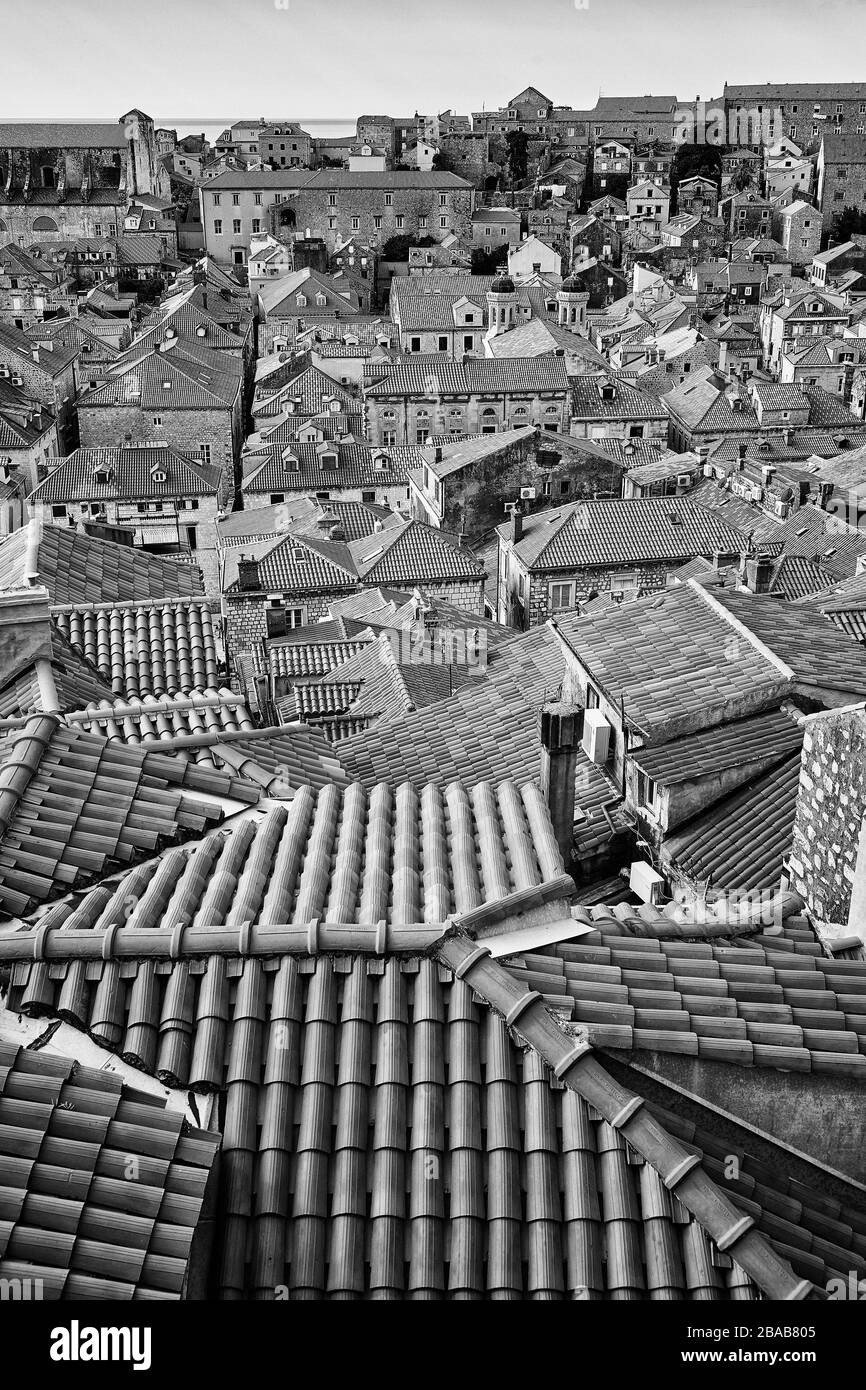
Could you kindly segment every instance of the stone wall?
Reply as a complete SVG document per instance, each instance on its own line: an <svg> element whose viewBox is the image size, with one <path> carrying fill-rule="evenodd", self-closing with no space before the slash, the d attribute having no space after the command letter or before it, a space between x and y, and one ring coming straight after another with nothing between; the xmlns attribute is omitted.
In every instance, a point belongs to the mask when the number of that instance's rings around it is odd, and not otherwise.
<svg viewBox="0 0 866 1390"><path fill-rule="evenodd" d="M866 806L866 710L858 709L817 714L807 720L802 756L799 791L790 860L791 886L804 897L809 911L830 922L845 923L848 919L862 817Z"/></svg>
<svg viewBox="0 0 866 1390"><path fill-rule="evenodd" d="M444 186L441 190L435 188L401 187L395 178L394 186L347 185L330 188L326 186L302 188L291 198L291 205L296 211L297 227L323 239L331 254L352 236L371 246L383 246L392 236L407 236L414 239L427 234L437 241L452 233L465 240L470 236L475 193L473 188ZM421 218L426 218L426 226L421 226ZM442 217L447 226L441 227Z"/></svg>
<svg viewBox="0 0 866 1390"><path fill-rule="evenodd" d="M163 408L159 413L162 425L154 425L155 411L142 411L138 404L110 406L88 406L82 402L77 409L81 447L116 447L126 442L158 441L186 454L202 458L200 444L210 445L210 463L220 468L220 499L228 504L234 489L234 462L240 451L242 428L240 401L234 413L228 409L194 410ZM131 441L125 439L129 433Z"/></svg>

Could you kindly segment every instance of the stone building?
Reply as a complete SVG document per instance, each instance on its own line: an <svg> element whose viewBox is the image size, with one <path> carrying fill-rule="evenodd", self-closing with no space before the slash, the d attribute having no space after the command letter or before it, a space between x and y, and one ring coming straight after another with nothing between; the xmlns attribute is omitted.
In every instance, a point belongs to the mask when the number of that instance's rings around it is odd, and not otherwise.
<svg viewBox="0 0 866 1390"><path fill-rule="evenodd" d="M720 552L737 559L747 539L708 509L681 499L647 498L609 501L582 501L525 516L518 501L510 520L497 527L499 542L497 613L499 621L515 628L536 627L558 611L573 609L580 602L606 592L622 600L665 588L668 574L698 554L710 558Z"/></svg>
<svg viewBox="0 0 866 1390"><path fill-rule="evenodd" d="M385 521L376 521L373 533L347 542L345 526L336 515L328 533L323 533L316 522L312 534L294 524L289 533L245 549L227 570L224 594L227 652L231 661L241 652L254 650L263 639L327 618L333 601L366 588L386 588L409 592L417 588L434 601L451 604L470 613L483 614L485 569L470 551L448 536L421 523L394 515Z"/></svg>
<svg viewBox="0 0 866 1390"><path fill-rule="evenodd" d="M772 225L772 235L785 249L793 266L808 266L820 248L823 226L823 215L817 207L798 199L774 211Z"/></svg>
<svg viewBox="0 0 866 1390"><path fill-rule="evenodd" d="M373 444L425 443L431 435L490 434L527 425L539 425L553 432L567 432L570 413L570 384L564 360L555 357L468 359L461 363L445 359L396 363L387 374L364 389L364 403L368 437Z"/></svg>
<svg viewBox="0 0 866 1390"><path fill-rule="evenodd" d="M427 236L438 242L453 234L468 239L476 191L468 181L446 171L395 171L350 172L340 169L320 169L288 197L299 229L324 240L331 254L353 237L376 249L381 249L393 237L407 237L413 240Z"/></svg>
<svg viewBox="0 0 866 1390"><path fill-rule="evenodd" d="M21 244L59 234L65 237L116 235L122 228L125 209L137 194L152 194L163 199L169 195L169 179L158 150L153 119L134 109L115 122L77 123L0 123L0 239L6 232Z"/></svg>
<svg viewBox="0 0 866 1390"><path fill-rule="evenodd" d="M57 462L29 497L31 509L42 508L46 519L57 525L97 521L132 532L135 544L151 553L187 561L201 568L207 595L216 598L219 593L216 523L220 512L227 506L230 492L218 468L196 456L185 456L164 444L160 446L135 446L80 448Z"/></svg>
<svg viewBox="0 0 866 1390"><path fill-rule="evenodd" d="M312 162L313 148L313 137L296 122L280 122L264 126L258 131L258 154L264 166L276 169L302 167L309 168Z"/></svg>
<svg viewBox="0 0 866 1390"><path fill-rule="evenodd" d="M845 207L863 208L866 202L866 118L858 127L858 133L837 134L824 134L817 160L817 201L826 222L832 225Z"/></svg>
<svg viewBox="0 0 866 1390"><path fill-rule="evenodd" d="M762 132L771 138L785 136L794 141L805 150L817 150L825 133L844 134L856 133L860 127L866 126L866 82L833 83L725 84L723 102L727 113L729 142L733 142L733 134L737 126L737 117L750 112L760 113L761 120L752 121L759 139ZM753 138L741 143L758 143Z"/></svg>
<svg viewBox="0 0 866 1390"><path fill-rule="evenodd" d="M88 449L111 448L128 443L170 447L179 454L196 459L219 474L221 494L229 500L233 495L235 470L243 440L243 363L240 358L206 349L176 336L166 337L140 357L134 347L112 367L108 376L78 400L78 419L81 444Z"/></svg>
<svg viewBox="0 0 866 1390"><path fill-rule="evenodd" d="M0 376L46 407L55 418L58 433L59 451L66 454L75 444L75 411L77 350L52 341L51 347L33 341L17 328L0 324Z"/></svg>
<svg viewBox="0 0 866 1390"><path fill-rule="evenodd" d="M410 514L428 524L466 536L471 543L488 537L509 507L519 502L526 514L564 499L620 496L624 468L598 445L559 436L554 442L537 428L523 427L491 435L419 446L419 463L408 471Z"/></svg>
<svg viewBox="0 0 866 1390"><path fill-rule="evenodd" d="M819 713L806 717L793 841L789 862L791 885L804 897L808 910L820 918L835 923L847 923L851 912L853 886L860 881L855 903L857 933L866 944L866 913L862 882L866 866L863 827L866 804L866 713L862 705Z"/></svg>

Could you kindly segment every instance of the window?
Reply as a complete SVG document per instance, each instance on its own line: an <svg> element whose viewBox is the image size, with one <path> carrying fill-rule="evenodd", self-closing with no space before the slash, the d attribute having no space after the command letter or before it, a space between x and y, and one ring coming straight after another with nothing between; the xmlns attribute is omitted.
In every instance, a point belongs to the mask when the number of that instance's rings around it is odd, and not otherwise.
<svg viewBox="0 0 866 1390"><path fill-rule="evenodd" d="M213 196L214 207L220 205L220 194L216 192Z"/></svg>
<svg viewBox="0 0 866 1390"><path fill-rule="evenodd" d="M64 518L66 515L66 509L64 505L52 505L52 516L56 518Z"/></svg>
<svg viewBox="0 0 866 1390"><path fill-rule="evenodd" d="M428 218L425 216L420 216L419 219L419 229L424 230L428 227Z"/></svg>
<svg viewBox="0 0 866 1390"><path fill-rule="evenodd" d="M261 219L257 218L253 218L251 225L253 233L259 233L261 229Z"/></svg>
<svg viewBox="0 0 866 1390"><path fill-rule="evenodd" d="M382 223L382 215L375 215L373 219L374 228L377 230L381 229Z"/></svg>
<svg viewBox="0 0 866 1390"><path fill-rule="evenodd" d="M645 773L639 771L637 782L638 805L657 815L658 809L658 792L656 783Z"/></svg>
<svg viewBox="0 0 866 1390"><path fill-rule="evenodd" d="M215 219L213 224L214 230L214 235L222 235L222 219Z"/></svg>
<svg viewBox="0 0 866 1390"><path fill-rule="evenodd" d="M395 219L395 224L398 229L403 229L405 221L405 217L402 215L397 215Z"/></svg>
<svg viewBox="0 0 866 1390"><path fill-rule="evenodd" d="M390 193L386 193L384 198L385 206L390 207L393 203L393 195Z"/></svg>
<svg viewBox="0 0 866 1390"><path fill-rule="evenodd" d="M447 335L438 335L438 349L440 352L444 352L448 350L448 339Z"/></svg>
<svg viewBox="0 0 866 1390"><path fill-rule="evenodd" d="M463 345L464 351L472 351L474 346L473 334L464 334L463 339Z"/></svg>
<svg viewBox="0 0 866 1390"><path fill-rule="evenodd" d="M233 234L237 235L241 233L241 219L233 219Z"/></svg>
<svg viewBox="0 0 866 1390"><path fill-rule="evenodd" d="M550 584L550 611L558 611L574 607L574 598L575 586L574 582L562 582Z"/></svg>
<svg viewBox="0 0 866 1390"><path fill-rule="evenodd" d="M238 206L240 202L239 194L235 193L232 196L232 203L234 206Z"/></svg>
<svg viewBox="0 0 866 1390"><path fill-rule="evenodd" d="M330 207L334 207L337 205L337 201L336 194L332 193L328 195L328 204Z"/></svg>
<svg viewBox="0 0 866 1390"><path fill-rule="evenodd" d="M211 462L211 446L209 443L201 442L198 446L200 458L204 464L209 465Z"/></svg>
<svg viewBox="0 0 866 1390"><path fill-rule="evenodd" d="M153 418L153 425L158 428L162 426L163 421L161 415L154 415Z"/></svg>
<svg viewBox="0 0 866 1390"><path fill-rule="evenodd" d="M421 340L420 336L413 336L410 340L410 352L421 352Z"/></svg>
<svg viewBox="0 0 866 1390"><path fill-rule="evenodd" d="M383 432L383 443L386 445L396 445L396 431L393 429L385 429Z"/></svg>
<svg viewBox="0 0 866 1390"><path fill-rule="evenodd" d="M256 205L262 205L262 194L257 192L254 196L254 201Z"/></svg>
<svg viewBox="0 0 866 1390"><path fill-rule="evenodd" d="M448 224L448 220L447 216L441 216L439 220L440 229L447 230Z"/></svg>
<svg viewBox="0 0 866 1390"><path fill-rule="evenodd" d="M439 199L439 204L440 208L445 208L447 205L447 195L440 192Z"/></svg>

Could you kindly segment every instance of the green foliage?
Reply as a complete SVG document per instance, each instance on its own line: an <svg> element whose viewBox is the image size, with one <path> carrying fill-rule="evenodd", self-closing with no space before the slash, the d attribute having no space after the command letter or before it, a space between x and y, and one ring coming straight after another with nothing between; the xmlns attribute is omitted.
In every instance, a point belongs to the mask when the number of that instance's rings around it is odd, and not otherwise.
<svg viewBox="0 0 866 1390"><path fill-rule="evenodd" d="M521 182L527 178L528 172L528 139L526 133L522 131L508 131L505 136L505 141L507 148L507 158L509 174L512 183Z"/></svg>
<svg viewBox="0 0 866 1390"><path fill-rule="evenodd" d="M504 261L507 261L508 249L507 243L492 248L480 247L474 248L471 255L471 271L473 275L495 275Z"/></svg>
<svg viewBox="0 0 866 1390"><path fill-rule="evenodd" d="M833 231L836 244L849 240L852 234L866 234L866 213L855 206L845 206L833 222Z"/></svg>
<svg viewBox="0 0 866 1390"><path fill-rule="evenodd" d="M392 236L383 245L381 254L383 259L394 261L408 261L410 246L417 244L416 240L404 234Z"/></svg>

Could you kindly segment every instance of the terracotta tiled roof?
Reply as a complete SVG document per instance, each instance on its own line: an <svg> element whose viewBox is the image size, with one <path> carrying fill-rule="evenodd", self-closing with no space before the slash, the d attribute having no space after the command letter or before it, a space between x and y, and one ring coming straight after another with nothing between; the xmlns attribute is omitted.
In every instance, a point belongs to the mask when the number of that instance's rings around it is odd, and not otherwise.
<svg viewBox="0 0 866 1390"><path fill-rule="evenodd" d="M4 1075L0 1144L4 1199L0 1280L37 1280L43 1299L88 1300L179 1299L185 1295L190 1255L211 1169L220 1144L220 1135L191 1127L180 1112L167 1109L164 1101L123 1084L115 1073L82 1065L64 1057L13 1045L0 1037L0 1070Z"/></svg>
<svg viewBox="0 0 866 1390"><path fill-rule="evenodd" d="M152 854L179 836L198 833L224 817L219 802L197 800L195 791L231 795L231 778L215 773L199 774L190 764L114 743L62 725L58 717L44 714L30 717L21 727L6 731L0 743L0 908L17 915L53 897L89 883L112 867Z"/></svg>
<svg viewBox="0 0 866 1390"><path fill-rule="evenodd" d="M779 887L785 860L791 849L800 773L799 749L774 769L761 775L668 837L661 847L662 858L676 876L682 875L695 882L709 882L714 888L750 891Z"/></svg>
<svg viewBox="0 0 866 1390"><path fill-rule="evenodd" d="M253 729L254 725L243 699L228 688L204 688L190 687L182 693L159 697L153 694L129 698L92 700L83 707L68 708L63 718L67 724L112 741L147 747L180 737L214 733L220 736L227 732ZM193 761L213 761L208 750L192 748ZM195 756L201 750L202 758Z"/></svg>
<svg viewBox="0 0 866 1390"><path fill-rule="evenodd" d="M654 780L666 785L701 777L749 762L784 758L802 747L803 731L789 715L779 710L772 710L752 717L713 727L665 744L635 750L630 756L636 765Z"/></svg>
<svg viewBox="0 0 866 1390"><path fill-rule="evenodd" d="M68 605L150 599L154 596L181 597L204 595L202 577L197 567L173 562L141 550L92 537L68 527L43 526L37 521L32 521L0 543L0 589L25 586L31 574L38 575L38 582L47 589L53 604Z"/></svg>
<svg viewBox="0 0 866 1390"><path fill-rule="evenodd" d="M686 499L653 497L571 503L562 507L530 514L524 518L522 539L511 547L524 564L534 570L560 570L578 567L633 564L639 561L688 559L698 554L712 555L716 550L737 553L745 546L746 537L712 512ZM508 525L497 528L502 539L508 539Z"/></svg>
<svg viewBox="0 0 866 1390"><path fill-rule="evenodd" d="M854 694L866 689L866 655L859 646L813 615L770 596L735 592L725 587L704 588L695 579L601 614L563 615L556 625L561 636L611 700L618 704L621 698L627 718L646 734L674 728L680 736L728 719L730 701L737 700L743 713L768 707L799 687L827 686Z"/></svg>
<svg viewBox="0 0 866 1390"><path fill-rule="evenodd" d="M268 653L270 669L274 676L288 676L295 680L323 676L352 657L367 644L368 640L359 640L310 642L270 645Z"/></svg>
<svg viewBox="0 0 866 1390"><path fill-rule="evenodd" d="M368 386L365 395L373 398L398 395L429 397L435 395L504 394L514 392L530 393L537 391L562 393L568 390L569 382L565 362L557 357L532 357L526 358L482 359L467 358L462 364L443 358L432 366L405 361L393 367L383 379Z"/></svg>
<svg viewBox="0 0 866 1390"><path fill-rule="evenodd" d="M164 603L156 598L148 603L55 610L55 620L66 637L100 672L116 696L138 696L183 693L191 689L215 686L218 675L212 616L208 604L187 602Z"/></svg>
<svg viewBox="0 0 866 1390"><path fill-rule="evenodd" d="M262 959L209 955L198 973L178 959L158 974L150 960L136 966L150 986L143 1009L134 1017L126 996L110 1014L103 1001L116 998L123 927L105 958L92 960L74 1004L73 1021L169 1083L225 1094L223 1149L225 1205L219 1238L217 1281L222 1298L681 1298L805 1298L836 1269L862 1269L866 1224L860 1206L829 1197L740 1151L739 1180L725 1181L723 1164L732 1144L658 1111L608 1073L579 1030L566 1031L541 998L461 931L436 942L434 958L373 960L361 947L344 955L278 956L267 970ZM62 982L50 976L47 962L21 960L14 968L12 1001L21 1011L56 1010ZM551 955L533 958L551 962L551 980L563 980L565 962ZM174 1027L179 990L185 1005L183 1032ZM290 1105L297 1123L284 1123Z"/></svg>
<svg viewBox="0 0 866 1390"><path fill-rule="evenodd" d="M450 539L446 533L416 521L395 517L383 530L351 543L349 547L359 574L367 584L400 585L418 585L451 579L483 579L484 568L468 549Z"/></svg>
<svg viewBox="0 0 866 1390"><path fill-rule="evenodd" d="M783 929L736 938L735 943L648 937L645 923L635 909L622 904L613 908L575 909L575 918L596 929L572 943L549 947L513 963L520 979L556 1004L600 1046L677 1052L705 1059L866 1078L866 1059L858 1046L866 1028L860 1010L866 979L866 962L827 958L804 918L788 917Z"/></svg>
<svg viewBox="0 0 866 1390"><path fill-rule="evenodd" d="M220 353L220 367L208 368L187 359L182 349L168 354L152 350L140 359L134 346L110 368L110 377L80 398L80 408L114 407L127 404L146 411L185 409L231 409L239 398L242 388L242 375L239 361L236 370L232 369L236 359Z"/></svg>
<svg viewBox="0 0 866 1390"><path fill-rule="evenodd" d="M45 480L32 493L33 501L47 503L123 499L215 496L220 480L220 467L205 464L198 459L182 455L170 447L134 446L82 448L57 461Z"/></svg>
<svg viewBox="0 0 866 1390"><path fill-rule="evenodd" d="M74 709L89 701L110 697L110 688L101 678L96 669L75 650L56 626L52 626L49 639L51 649L50 666L56 701L51 700L52 707L56 704L61 710ZM45 709L45 687L40 681L34 662L17 671L13 680L6 682L0 692L0 718L16 717Z"/></svg>

